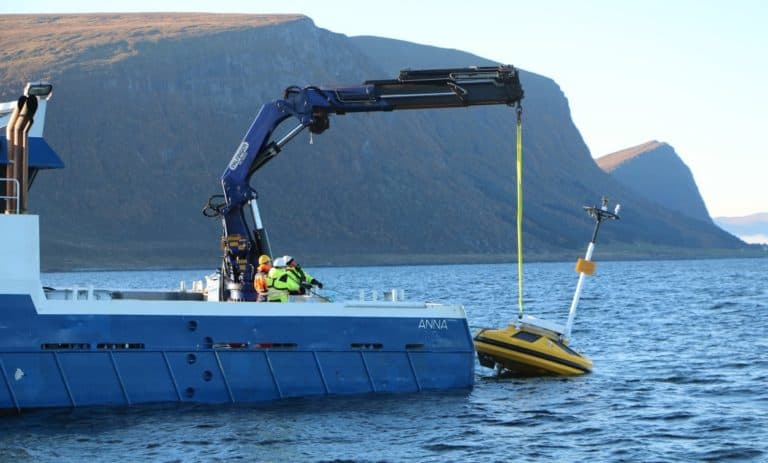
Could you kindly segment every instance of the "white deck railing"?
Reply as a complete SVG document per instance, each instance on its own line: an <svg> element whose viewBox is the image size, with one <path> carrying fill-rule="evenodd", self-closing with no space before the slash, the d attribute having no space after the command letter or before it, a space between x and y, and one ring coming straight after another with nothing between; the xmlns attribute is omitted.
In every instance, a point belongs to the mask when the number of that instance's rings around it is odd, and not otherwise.
<svg viewBox="0 0 768 463"><path fill-rule="evenodd" d="M16 208L16 214L19 214L20 210L20 185L18 180L13 178L0 178L0 192L5 192L5 184L10 183L14 184L14 189L15 193L12 195L0 195L0 200L15 200Z"/></svg>

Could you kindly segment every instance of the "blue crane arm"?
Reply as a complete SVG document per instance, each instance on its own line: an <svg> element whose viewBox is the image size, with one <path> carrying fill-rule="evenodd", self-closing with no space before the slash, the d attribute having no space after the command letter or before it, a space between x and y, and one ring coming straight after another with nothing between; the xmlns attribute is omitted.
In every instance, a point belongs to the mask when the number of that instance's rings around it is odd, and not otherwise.
<svg viewBox="0 0 768 463"><path fill-rule="evenodd" d="M256 296L252 282L258 256L270 250L256 204L257 193L250 185L251 176L279 153L286 144L305 128L318 135L329 128L329 116L348 113L461 107L483 105L518 105L524 96L518 72L513 66L498 66L423 70L403 70L397 79L365 81L362 85L328 88L312 86L286 88L283 98L263 105L222 175L223 201L214 205L210 199L204 213L209 216L222 215L224 232L222 243L225 255L222 271L223 290L229 300L255 300ZM273 140L273 134L282 123L291 118L296 119L296 126L278 140ZM254 226L249 225L248 212L253 215Z"/></svg>

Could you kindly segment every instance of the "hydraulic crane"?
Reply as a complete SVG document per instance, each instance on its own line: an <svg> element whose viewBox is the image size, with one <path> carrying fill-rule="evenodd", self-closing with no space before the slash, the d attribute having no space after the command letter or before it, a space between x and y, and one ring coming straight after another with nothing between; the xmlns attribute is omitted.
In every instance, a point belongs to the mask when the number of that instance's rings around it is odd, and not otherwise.
<svg viewBox="0 0 768 463"><path fill-rule="evenodd" d="M492 67L478 67L420 70L403 70L397 79L365 81L362 85L331 88L290 86L286 89L283 98L263 105L221 176L223 195L213 195L202 212L209 217L220 216L223 224L222 246L224 251L220 285L223 298L232 301L256 301L256 294L253 283L258 257L262 254L269 254L269 245L257 205L257 192L250 184L250 179L255 172L280 153L284 146L306 128L313 134L320 134L329 128L329 116L349 113L419 109L450 108L483 105L506 105L519 107L524 94L517 71L512 65ZM271 139L279 124L293 117L298 123L278 140Z"/></svg>

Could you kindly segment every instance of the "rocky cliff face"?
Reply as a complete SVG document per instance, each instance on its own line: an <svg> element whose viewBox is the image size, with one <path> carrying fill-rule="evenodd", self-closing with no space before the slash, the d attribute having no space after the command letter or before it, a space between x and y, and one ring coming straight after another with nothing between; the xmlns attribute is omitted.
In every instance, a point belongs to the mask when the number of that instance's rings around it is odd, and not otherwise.
<svg viewBox="0 0 768 463"><path fill-rule="evenodd" d="M694 219L708 223L712 221L690 170L675 151L669 144L655 141L645 143L603 156L596 160L598 165L617 180L656 204Z"/></svg>
<svg viewBox="0 0 768 463"><path fill-rule="evenodd" d="M65 16L0 17L0 24L17 31L13 43L25 43L22 34L48 33L49 48L42 50L4 45L0 76L16 86L3 86L2 98L15 98L26 80L50 79L56 84L46 124L46 140L61 154L67 169L39 174L31 192L30 205L41 217L45 267L217 266L221 224L200 214L209 195L220 193L219 177L261 105L279 97L288 85L360 84L365 80L395 77L400 69L494 64L466 53L370 37L351 38L316 28L309 18L216 15L79 15ZM514 113L510 108L486 107L464 109L335 116L330 129L310 142L302 135L252 178L275 253L301 255L307 263L372 263L504 260L515 252L515 194ZM642 254L661 246L668 250L678 247L739 249L744 244L717 228L661 208L625 187L597 168L572 121L564 94L551 79L524 72L525 101L524 156L525 209L524 245L529 258L571 258L582 252L593 226L580 207L597 202L603 193L624 204L625 216L617 226L604 227L602 253L614 248L622 257Z"/></svg>
<svg viewBox="0 0 768 463"><path fill-rule="evenodd" d="M554 81L539 75L523 72L522 76L525 92L524 170L526 226L545 236L550 246L558 241L554 234L578 236L592 224L585 224L579 204L592 204L603 195L622 203L624 211L620 227L606 227L601 230L601 241L622 250L629 243L643 256L658 256L659 250L646 247L646 243L654 243L660 246L704 248L708 247L741 249L744 245L732 236L713 226L689 170L682 164L688 177L678 180L685 184L688 179L706 217L705 222L696 217L679 214L673 207L661 206L653 200L637 192L622 181L606 173L595 163L572 120L566 97ZM395 68L413 68L421 64L430 67L448 67L470 62L480 65L491 65L495 63L461 51L436 48L376 37L352 37L351 39L377 61ZM485 178L502 183L511 172L489 171ZM492 131L503 130L489 123L481 126ZM677 255L696 255L682 249Z"/></svg>

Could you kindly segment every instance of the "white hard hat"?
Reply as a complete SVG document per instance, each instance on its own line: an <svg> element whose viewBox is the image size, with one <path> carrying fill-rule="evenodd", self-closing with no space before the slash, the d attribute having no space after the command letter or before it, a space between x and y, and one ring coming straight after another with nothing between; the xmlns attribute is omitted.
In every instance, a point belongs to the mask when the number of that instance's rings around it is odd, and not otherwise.
<svg viewBox="0 0 768 463"><path fill-rule="evenodd" d="M284 267L287 265L287 260L286 262L285 257L279 257L275 259L274 258L273 265L275 267L279 267L277 268Z"/></svg>
<svg viewBox="0 0 768 463"><path fill-rule="evenodd" d="M283 256L284 261L284 265L288 265L292 260L294 260L292 256L288 255L284 255L286 256Z"/></svg>

